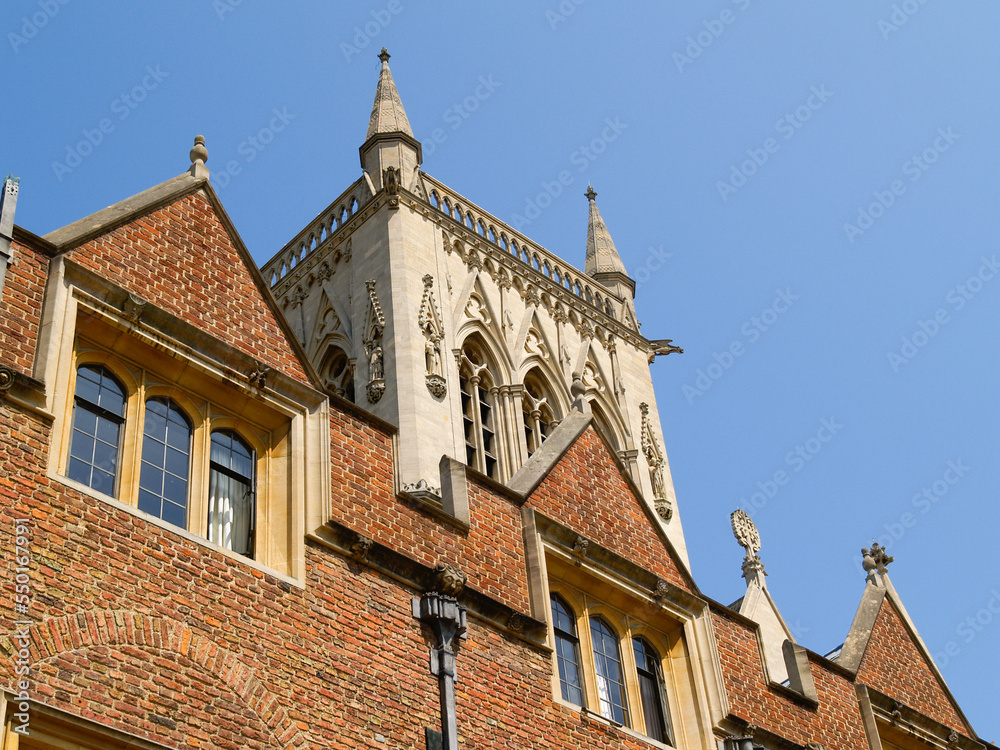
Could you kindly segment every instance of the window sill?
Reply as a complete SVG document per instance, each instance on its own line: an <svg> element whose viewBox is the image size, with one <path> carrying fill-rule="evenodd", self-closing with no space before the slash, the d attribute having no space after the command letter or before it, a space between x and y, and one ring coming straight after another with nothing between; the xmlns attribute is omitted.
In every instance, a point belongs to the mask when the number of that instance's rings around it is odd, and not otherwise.
<svg viewBox="0 0 1000 750"><path fill-rule="evenodd" d="M661 750L678 750L675 746L668 745L640 733L622 724L607 718L602 715L587 708L566 701L558 697L554 699L555 703L580 715L582 719L611 728L618 730L629 736Z"/></svg>
<svg viewBox="0 0 1000 750"><path fill-rule="evenodd" d="M49 472L48 477L87 496L91 497L146 521L152 525L173 533L194 544L207 549L218 552L227 557L280 581L300 589L305 589L304 582L281 573L255 560L236 553L180 527L176 526L103 493L94 490L88 486L60 474Z"/></svg>

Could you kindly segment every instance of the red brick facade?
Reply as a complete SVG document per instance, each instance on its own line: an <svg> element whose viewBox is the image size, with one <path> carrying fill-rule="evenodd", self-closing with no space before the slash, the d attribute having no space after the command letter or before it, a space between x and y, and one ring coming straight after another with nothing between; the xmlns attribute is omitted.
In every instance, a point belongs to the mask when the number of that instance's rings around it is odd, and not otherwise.
<svg viewBox="0 0 1000 750"><path fill-rule="evenodd" d="M859 680L959 732L965 732L965 724L949 700L938 678L929 667L911 638L892 602L886 600L880 609L864 658L858 671Z"/></svg>
<svg viewBox="0 0 1000 750"><path fill-rule="evenodd" d="M305 544L306 572L300 588L48 476L51 422L12 392L0 400L0 540L8 554L14 549L15 519L27 518L31 531L31 696L39 703L171 748L424 748L424 729L439 722L438 684L427 668L431 633L412 616L410 599L422 593L400 579L311 539ZM869 748L854 682L866 683L967 737L969 732L888 602L882 609L857 678L815 654L808 658L819 705L766 682L754 625L734 612L702 598L681 565L672 558L603 439L589 427L527 499L519 499L470 474L468 531L403 500L394 492L392 431L335 401L330 406L330 521L369 537L381 546L425 568L444 560L468 574L467 588L530 619L530 575L520 507L523 503L684 592L706 608L730 714L716 719L718 739L754 723L770 747L804 747L809 741L844 750ZM90 241L68 258L300 382L309 378L208 198L196 192ZM649 741L554 699L551 678L554 660L547 646L470 614L467 637L458 648L457 714L462 748L651 748ZM45 286L46 255L18 245L0 305L0 360L21 373L31 373ZM11 654L13 582L4 581L3 648ZM0 668L8 690L15 691L14 661L4 656Z"/></svg>

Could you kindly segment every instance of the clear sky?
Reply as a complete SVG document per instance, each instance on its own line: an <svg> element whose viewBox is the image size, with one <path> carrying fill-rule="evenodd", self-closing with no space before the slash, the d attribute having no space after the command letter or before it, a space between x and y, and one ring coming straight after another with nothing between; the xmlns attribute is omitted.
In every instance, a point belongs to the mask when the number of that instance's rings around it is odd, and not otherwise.
<svg viewBox="0 0 1000 750"><path fill-rule="evenodd" d="M742 595L741 550L731 536L728 514L740 505L749 509L760 530L769 588L801 643L822 654L843 642L863 590L860 548L879 538L895 557L891 578L969 719L986 740L1000 740L995 702L1000 672L1000 548L998 537L1000 329L1000 219L998 215L1000 7L994 0L839 0L835 2L736 0L606 3L595 0L474 3L380 0L364 3L173 0L168 3L9 0L2 4L0 170L22 177L16 223L41 235L184 171L194 134L205 134L213 183L256 260L264 262L356 178L383 44L416 137L424 142L424 169L577 266L583 265L589 180L618 249L639 286L636 304L647 338L671 338L686 351L653 364L659 407L695 576L705 594L727 603ZM572 180L561 192L552 186L565 169Z"/></svg>

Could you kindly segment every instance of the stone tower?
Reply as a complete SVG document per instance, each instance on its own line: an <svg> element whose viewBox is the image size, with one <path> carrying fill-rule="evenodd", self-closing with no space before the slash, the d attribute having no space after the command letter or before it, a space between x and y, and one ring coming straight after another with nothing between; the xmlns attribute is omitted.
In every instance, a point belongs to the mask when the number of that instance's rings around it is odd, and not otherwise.
<svg viewBox="0 0 1000 750"><path fill-rule="evenodd" d="M414 137L383 50L381 69L366 138L360 149L362 175L263 266L263 272L316 369L331 391L398 427L395 470L397 491L432 510L442 508L442 484L447 482L445 456L465 464L501 484L508 483L571 409L587 412L662 523L667 536L686 563L687 557L649 369L655 355L681 351L665 340L649 341L640 334L633 301L635 289L597 206L595 191L590 187L584 273L422 171L422 146Z"/></svg>

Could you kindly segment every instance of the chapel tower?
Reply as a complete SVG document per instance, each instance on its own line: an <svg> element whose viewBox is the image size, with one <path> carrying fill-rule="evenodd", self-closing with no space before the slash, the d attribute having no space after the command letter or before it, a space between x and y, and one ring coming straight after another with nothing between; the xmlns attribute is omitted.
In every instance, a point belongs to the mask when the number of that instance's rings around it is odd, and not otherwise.
<svg viewBox="0 0 1000 750"><path fill-rule="evenodd" d="M449 511L441 487L448 484L449 459L466 464L502 485L510 482L571 409L588 413L660 522L681 559L688 560L649 369L655 355L680 351L667 340L649 341L640 334L634 306L635 282L629 276L596 203L597 193L589 187L584 273L422 171L422 148L414 136L382 49L380 74L366 137L360 149L361 176L262 267L264 274L316 369L332 391L397 427L396 490L431 510ZM579 254L571 238L563 255Z"/></svg>

